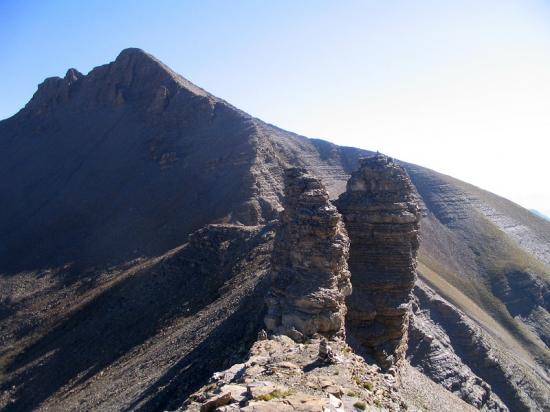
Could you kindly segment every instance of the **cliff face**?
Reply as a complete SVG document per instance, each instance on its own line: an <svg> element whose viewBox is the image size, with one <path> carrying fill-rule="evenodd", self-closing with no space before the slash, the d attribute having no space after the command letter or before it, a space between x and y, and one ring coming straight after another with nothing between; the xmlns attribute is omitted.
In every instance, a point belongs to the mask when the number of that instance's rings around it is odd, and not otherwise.
<svg viewBox="0 0 550 412"><path fill-rule="evenodd" d="M265 318L266 327L273 333L286 334L298 340L319 333L328 336L343 335L346 310L345 297L351 293L347 260L349 249L349 240L340 215L335 207L331 204L327 191L320 181L301 168L290 168L285 171L285 191L284 210L281 214L281 221L275 240L272 260L273 286L267 298L268 313Z"/></svg>
<svg viewBox="0 0 550 412"><path fill-rule="evenodd" d="M416 277L416 255L419 244L419 227L420 211L413 186L405 170L391 159L381 154L360 160L359 169L351 175L346 192L341 195L336 204L343 216L351 241L349 265L352 276L354 291L348 300L348 309L347 326L352 338L384 367L389 367L403 358L406 350L406 336L410 296Z"/></svg>

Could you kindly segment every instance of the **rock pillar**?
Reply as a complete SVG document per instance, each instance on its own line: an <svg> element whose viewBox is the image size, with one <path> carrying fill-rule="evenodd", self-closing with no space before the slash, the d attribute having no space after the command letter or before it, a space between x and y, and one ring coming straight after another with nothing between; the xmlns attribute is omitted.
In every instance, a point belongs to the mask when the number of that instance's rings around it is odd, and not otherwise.
<svg viewBox="0 0 550 412"><path fill-rule="evenodd" d="M353 173L347 184L347 190L340 197L336 203L343 217L351 241L349 267L352 276L353 292L348 300L347 330L352 340L368 353L372 355L382 367L388 368L403 358L405 354L410 296L416 277L416 256L419 243L419 230L420 210L415 190L406 171L389 157L378 154L372 157L360 159L359 169Z"/></svg>
<svg viewBox="0 0 550 412"><path fill-rule="evenodd" d="M349 240L340 215L335 206L331 204L327 191L320 181L301 168L290 168L285 171L285 197L279 225L274 243L274 250L272 259L273 283L267 299L268 312L265 318L266 327L274 334L286 334L295 339L299 340L317 333L329 337L344 335L345 316L346 312L345 297L351 293L350 277L347 265L349 249Z"/></svg>

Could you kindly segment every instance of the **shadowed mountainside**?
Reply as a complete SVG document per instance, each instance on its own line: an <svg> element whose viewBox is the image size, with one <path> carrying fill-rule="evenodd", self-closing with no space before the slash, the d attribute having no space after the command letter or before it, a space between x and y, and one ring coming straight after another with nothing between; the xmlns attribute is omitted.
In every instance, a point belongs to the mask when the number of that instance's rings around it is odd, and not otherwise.
<svg viewBox="0 0 550 412"><path fill-rule="evenodd" d="M371 153L297 135L260 121L195 86L140 49L126 49L112 62L83 75L71 68L64 78L47 78L23 110L0 123L0 285L0 375L2 390L0 405L10 410L46 409L81 410L101 409L150 410L176 407L213 372L227 366L245 354L262 322L266 289L264 278L269 268L273 222L282 207L284 169L290 166L302 167L322 180L333 200L341 194L360 157ZM413 348L409 348L411 363L443 386L437 362L459 361L474 374L467 382L485 381L510 410L549 408L550 274L550 223L511 202L463 182L416 165L403 163L423 202L419 276L437 297L428 299L418 291L420 331L435 323L444 331L436 336L451 341L449 351L417 345L431 364L418 362ZM475 352L486 344L496 355L498 374L486 374ZM456 332L456 321L462 316L472 324L460 330L480 330L479 335ZM469 387L460 386L446 388L468 401Z"/></svg>

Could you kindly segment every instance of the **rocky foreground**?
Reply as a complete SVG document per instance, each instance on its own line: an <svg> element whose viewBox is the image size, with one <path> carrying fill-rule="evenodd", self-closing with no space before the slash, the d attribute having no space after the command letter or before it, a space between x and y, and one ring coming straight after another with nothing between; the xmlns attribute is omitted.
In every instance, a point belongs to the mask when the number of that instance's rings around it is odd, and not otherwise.
<svg viewBox="0 0 550 412"><path fill-rule="evenodd" d="M397 376L404 363L403 358L407 340L410 293L416 277L416 251L418 247L418 231L419 209L414 197L414 190L407 173L390 158L378 155L363 161L348 183L348 191L339 199L347 222L352 228L355 244L355 270L351 273L354 283L361 285L357 298L351 302L363 302L371 310L365 317L354 316L353 331L362 337L360 351L369 344L381 366L387 368L389 373L383 373L379 366L369 364L345 342L346 296L353 295L347 263L350 243L342 216L330 201L328 193L321 181L302 168L290 168L285 171L285 191L284 208L276 233L272 257L271 289L266 299L267 311L264 321L271 337L262 329L250 351L248 360L214 375L209 384L190 396L182 410L192 411L320 411L382 410L397 411L411 409L400 393Z"/></svg>
<svg viewBox="0 0 550 412"><path fill-rule="evenodd" d="M299 345L286 336L280 335L269 339L256 341L251 350L249 359L244 363L235 365L223 372L215 374L210 383L192 395L182 410L189 411L326 411L363 410L370 409L400 410L406 407L403 399L399 396L395 377L389 374L382 374L377 366L369 366L341 340L331 341L328 346L331 353L331 360L318 355L324 338L316 338Z"/></svg>
<svg viewBox="0 0 550 412"><path fill-rule="evenodd" d="M209 383L194 393L178 411L208 412L257 411L304 411L319 412L332 411L336 412L351 411L413 411L432 410L433 405L448 411L471 411L476 410L435 385L428 380L422 382L422 375L416 375L410 367L403 369L403 376L382 373L378 366L368 364L341 339L332 340L328 344L329 359L326 354L324 338L318 336L303 343L296 343L287 336L279 335L270 339L258 340L251 349L249 358L243 363L236 364L223 372L215 373ZM411 386L411 379L420 380L425 386L425 391L405 391L403 385Z"/></svg>

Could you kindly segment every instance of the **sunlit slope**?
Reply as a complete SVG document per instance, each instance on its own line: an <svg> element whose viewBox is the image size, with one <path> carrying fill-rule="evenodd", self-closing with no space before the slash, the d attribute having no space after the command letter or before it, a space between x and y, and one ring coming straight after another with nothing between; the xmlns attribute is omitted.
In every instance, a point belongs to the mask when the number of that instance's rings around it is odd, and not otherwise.
<svg viewBox="0 0 550 412"><path fill-rule="evenodd" d="M536 358L548 362L549 323L550 269L546 262L549 255L550 225L514 203L455 179L415 166L409 166L409 172L426 206L426 216L422 225L423 236L420 254L420 276L424 278L440 293L473 318L481 321L480 310L504 328ZM486 328L491 332L491 327L485 324Z"/></svg>

